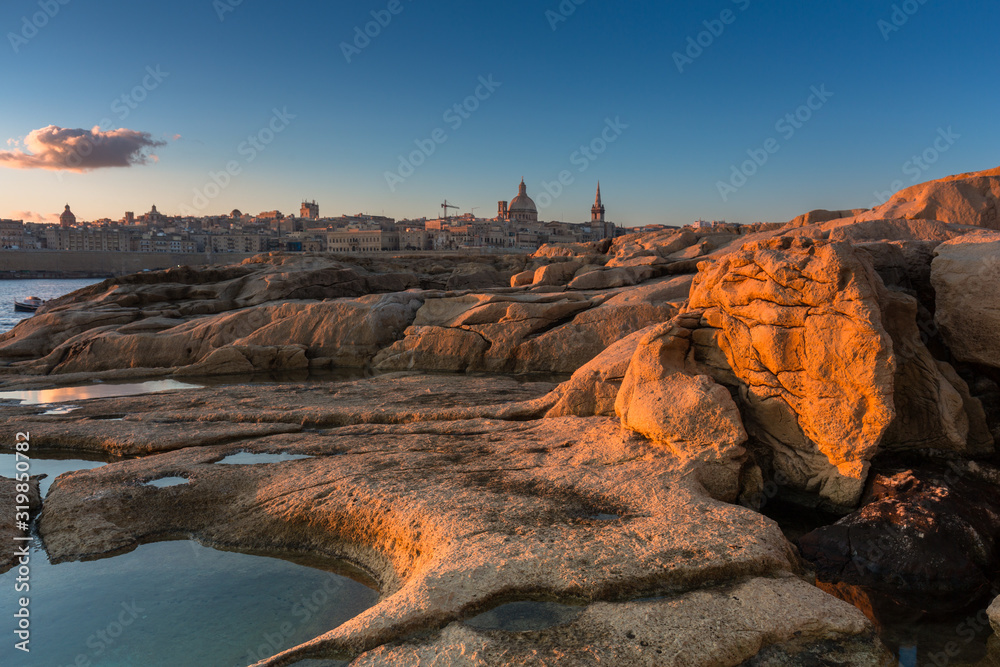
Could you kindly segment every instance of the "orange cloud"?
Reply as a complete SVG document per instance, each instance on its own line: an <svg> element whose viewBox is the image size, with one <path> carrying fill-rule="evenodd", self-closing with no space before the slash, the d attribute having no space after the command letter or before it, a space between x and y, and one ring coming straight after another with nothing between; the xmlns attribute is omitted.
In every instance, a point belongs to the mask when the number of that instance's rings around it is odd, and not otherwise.
<svg viewBox="0 0 1000 667"><path fill-rule="evenodd" d="M63 128L51 125L29 133L23 140L23 149L0 150L0 167L19 169L39 169L80 172L113 167L127 167L144 164L155 157L150 151L157 147L164 146L167 142L153 139L150 133L121 129L102 132L98 126L91 130Z"/></svg>

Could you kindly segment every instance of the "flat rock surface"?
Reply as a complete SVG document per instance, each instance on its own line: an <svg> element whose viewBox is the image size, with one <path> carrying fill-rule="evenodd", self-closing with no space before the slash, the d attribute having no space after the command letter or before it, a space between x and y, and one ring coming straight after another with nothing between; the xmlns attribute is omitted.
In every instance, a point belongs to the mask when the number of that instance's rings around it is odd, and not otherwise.
<svg viewBox="0 0 1000 667"><path fill-rule="evenodd" d="M870 637L851 606L827 607L821 591L795 578L755 578L733 586L712 588L668 598L624 603L595 603L587 607L574 621L555 628L531 632L481 632L460 623L451 624L431 640L381 648L362 655L353 663L354 667L397 666L423 664L475 665L537 665L572 664L628 667L641 664L668 667L689 667L695 665L735 665L751 659L765 650L774 659L785 656L791 664L813 664L892 665L895 661ZM839 645L832 641L818 650L815 631L822 626L830 638L852 638ZM594 637L594 643L581 645L580 636Z"/></svg>
<svg viewBox="0 0 1000 667"><path fill-rule="evenodd" d="M395 373L357 381L225 385L157 394L73 402L79 408L68 415L42 415L50 406L11 406L0 409L0 424L11 431L38 430L46 435L40 447L83 450L122 456L132 456L191 447L211 445L323 427L363 423L401 423L423 421L447 421L477 417L526 418L548 409L558 398L547 395L557 386L552 382L518 380L499 377L463 377L459 383L453 376Z"/></svg>
<svg viewBox="0 0 1000 667"><path fill-rule="evenodd" d="M587 606L568 631L560 626L538 636L494 637L490 631L474 631L470 642L487 642L487 665L529 660L533 649L576 665L589 653L624 665L637 656L649 664L679 664L688 655L711 657L715 664L735 665L765 649L787 652L790 640L815 648L830 640L860 664L877 664L878 643L862 613L798 580L798 558L774 522L751 510L711 499L687 465L668 450L622 429L614 417L540 419L556 398L552 383L496 378L402 374L348 382L213 387L166 394L86 401L70 415L41 417L28 407L0 407L10 429L29 423L36 433L59 432L59 448L97 449L143 456L61 476L49 491L38 527L53 562L114 555L151 541L191 537L207 544L254 552L308 555L338 559L366 573L383 594L378 604L353 620L266 663L285 666L307 657L354 657L376 650L404 651L396 663L405 664L407 643L421 633L441 633L447 651L458 650L449 633L462 622L505 603L520 600L554 600ZM306 454L307 459L231 466L218 461L239 452ZM191 436L186 446L177 436L165 452L158 426ZM164 477L184 477L188 483L160 489L146 484ZM690 639L665 645L664 628L676 628ZM781 619L778 612L784 599L802 609ZM636 636L615 647L601 648L629 631ZM751 612L766 605L774 615ZM125 430L101 435L111 425Z"/></svg>

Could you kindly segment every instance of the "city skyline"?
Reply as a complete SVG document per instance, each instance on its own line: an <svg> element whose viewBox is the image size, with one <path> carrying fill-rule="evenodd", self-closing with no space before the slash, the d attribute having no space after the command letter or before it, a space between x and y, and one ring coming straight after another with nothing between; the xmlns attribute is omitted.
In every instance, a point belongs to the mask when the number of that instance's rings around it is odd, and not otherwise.
<svg viewBox="0 0 1000 667"><path fill-rule="evenodd" d="M622 8L595 0L425 5L407 0L381 0L334 6L300 3L278 7L230 0L183 0L164 7L107 0L94 13L69 0L16 0L0 8L4 96L8 101L0 128L0 217L53 223L67 202L82 221L157 208L168 215L221 215L231 210L295 212L302 199L316 199L330 215L363 212L401 219L437 216L444 199L489 218L522 175L545 220L585 221L597 181L604 187L610 219L621 225L684 224L700 218L746 222L787 220L811 209L870 207L903 187L955 173L995 167L999 136L989 113L990 60L981 52L1000 7L957 7L917 0L842 3L835 8L743 0Z"/></svg>

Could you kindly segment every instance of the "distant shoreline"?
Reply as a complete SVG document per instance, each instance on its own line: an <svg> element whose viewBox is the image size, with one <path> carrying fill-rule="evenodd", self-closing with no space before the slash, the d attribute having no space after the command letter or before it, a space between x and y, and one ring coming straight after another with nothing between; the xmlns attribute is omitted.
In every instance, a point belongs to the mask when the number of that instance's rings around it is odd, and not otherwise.
<svg viewBox="0 0 1000 667"><path fill-rule="evenodd" d="M109 251L35 250L13 251L0 251L0 280L50 279L107 278L141 272L145 270L154 271L180 266L203 267L239 263L256 253L148 253Z"/></svg>
<svg viewBox="0 0 1000 667"><path fill-rule="evenodd" d="M18 271L14 272L0 272L0 280L7 280L11 281L20 280L64 280L87 279L105 279L115 277L115 274L108 272L84 272L36 271Z"/></svg>

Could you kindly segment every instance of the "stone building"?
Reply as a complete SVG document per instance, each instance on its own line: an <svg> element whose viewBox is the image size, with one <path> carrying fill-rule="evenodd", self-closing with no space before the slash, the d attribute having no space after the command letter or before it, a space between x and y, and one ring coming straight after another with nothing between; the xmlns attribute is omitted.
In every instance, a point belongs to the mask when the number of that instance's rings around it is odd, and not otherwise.
<svg viewBox="0 0 1000 667"><path fill-rule="evenodd" d="M65 228L70 228L76 224L76 216L72 213L68 204L66 204L64 212L60 216L60 227Z"/></svg>
<svg viewBox="0 0 1000 667"><path fill-rule="evenodd" d="M319 219L319 207L316 201L307 202L303 200L300 210L300 218L315 220Z"/></svg>
<svg viewBox="0 0 1000 667"><path fill-rule="evenodd" d="M400 236L398 232L378 229L351 229L347 230L328 232L326 236L326 248L328 252L343 253L398 251L400 247Z"/></svg>
<svg viewBox="0 0 1000 667"><path fill-rule="evenodd" d="M519 193L509 204L505 201L498 202L498 220L513 223L538 223L538 212L534 201L527 194L523 177L519 187Z"/></svg>
<svg viewBox="0 0 1000 667"><path fill-rule="evenodd" d="M24 225L23 221L17 220L0 220L0 248L5 249L21 248L24 244Z"/></svg>

